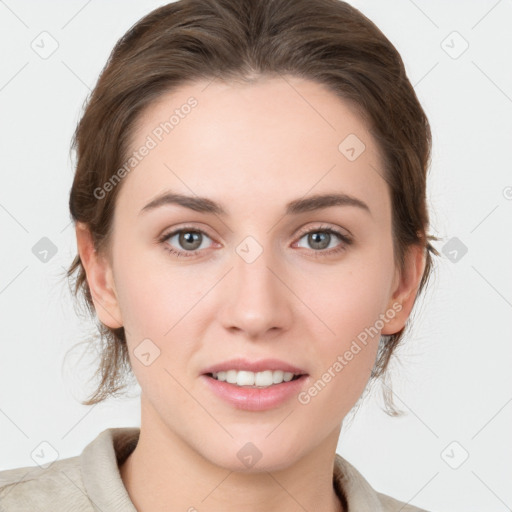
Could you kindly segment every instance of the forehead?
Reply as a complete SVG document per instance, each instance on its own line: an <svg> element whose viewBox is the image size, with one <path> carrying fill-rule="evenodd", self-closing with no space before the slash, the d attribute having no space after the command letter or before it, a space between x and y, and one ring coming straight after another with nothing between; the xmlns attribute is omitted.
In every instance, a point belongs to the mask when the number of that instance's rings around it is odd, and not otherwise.
<svg viewBox="0 0 512 512"><path fill-rule="evenodd" d="M319 83L291 76L263 78L251 83L207 81L189 83L163 95L146 109L139 118L131 142L131 151L136 151L145 145L151 148L124 179L122 196L126 205L139 210L156 195L167 189L189 194L214 197L222 202L231 203L233 212L239 199L246 207L261 208L261 201L274 204L283 203L310 193L343 192L366 197L367 201L376 202L386 208L385 183L381 177L383 170L378 149L364 121L355 108Z"/></svg>

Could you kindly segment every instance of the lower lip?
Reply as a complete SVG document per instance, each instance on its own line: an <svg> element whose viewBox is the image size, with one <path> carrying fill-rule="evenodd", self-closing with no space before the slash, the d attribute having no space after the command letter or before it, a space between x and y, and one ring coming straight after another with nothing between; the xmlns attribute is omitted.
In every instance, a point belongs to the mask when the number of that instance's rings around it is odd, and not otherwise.
<svg viewBox="0 0 512 512"><path fill-rule="evenodd" d="M293 397L298 395L301 390L305 385L308 375L303 375L299 378L294 380L273 385L266 388L260 388L244 387L217 380L207 375L200 375L204 381L215 394L223 399L236 408L251 411L262 411L278 407Z"/></svg>

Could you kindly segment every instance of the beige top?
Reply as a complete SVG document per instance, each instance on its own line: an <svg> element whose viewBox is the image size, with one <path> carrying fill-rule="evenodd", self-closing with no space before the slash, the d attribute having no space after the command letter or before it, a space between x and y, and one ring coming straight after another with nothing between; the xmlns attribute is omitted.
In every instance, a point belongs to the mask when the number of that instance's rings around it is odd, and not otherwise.
<svg viewBox="0 0 512 512"><path fill-rule="evenodd" d="M136 426L124 428L109 428L103 431L87 445L79 456L56 460L47 467L23 467L0 471L0 511L5 512L51 511L96 512L137 512L120 477L119 467L133 450L137 444L140 431ZM345 508L350 512L428 512L375 491L358 471L347 461L336 453L333 480L333 485Z"/></svg>

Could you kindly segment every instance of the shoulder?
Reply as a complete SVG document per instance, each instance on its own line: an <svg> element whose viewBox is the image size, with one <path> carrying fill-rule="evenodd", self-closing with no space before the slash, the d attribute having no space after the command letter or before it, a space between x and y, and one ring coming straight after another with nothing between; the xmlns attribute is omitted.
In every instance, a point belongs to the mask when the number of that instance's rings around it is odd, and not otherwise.
<svg viewBox="0 0 512 512"><path fill-rule="evenodd" d="M425 510L401 501L375 490L359 471L350 463L338 454L336 454L334 464L333 482L338 495L342 496L348 510L358 512L429 512Z"/></svg>
<svg viewBox="0 0 512 512"><path fill-rule="evenodd" d="M93 508L86 494L81 477L79 456L56 460L47 467L32 466L22 467L0 471L0 500L2 512L9 512L33 510L58 510L65 509L80 512L92 512Z"/></svg>
<svg viewBox="0 0 512 512"><path fill-rule="evenodd" d="M85 447L80 455L63 459L59 459L46 466L29 466L0 471L0 512L15 512L61 510L71 510L75 512L93 512L97 510L121 510L125 512L136 512L122 481L118 465L136 446L140 429L137 427L107 428L99 434Z"/></svg>
<svg viewBox="0 0 512 512"><path fill-rule="evenodd" d="M414 506L398 500L382 493L376 492L376 494L381 504L383 511L388 512L429 512L424 509Z"/></svg>

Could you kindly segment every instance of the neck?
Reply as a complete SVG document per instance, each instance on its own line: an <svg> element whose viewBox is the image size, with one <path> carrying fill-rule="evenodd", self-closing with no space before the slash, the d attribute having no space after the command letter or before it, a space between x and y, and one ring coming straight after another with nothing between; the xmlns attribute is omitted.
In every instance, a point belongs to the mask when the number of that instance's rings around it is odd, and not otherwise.
<svg viewBox="0 0 512 512"><path fill-rule="evenodd" d="M146 405L141 408L142 415L140 435L137 446L120 467L120 474L131 500L139 512L155 512L173 510L212 512L227 512L243 510L250 512L265 510L295 511L299 509L327 512L344 512L333 486L333 465L339 431L335 431L322 444L288 466L284 465L277 469L262 469L243 472L220 466L205 457L178 435L155 417L149 417L155 412Z"/></svg>

